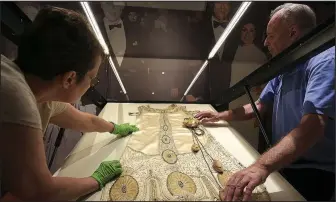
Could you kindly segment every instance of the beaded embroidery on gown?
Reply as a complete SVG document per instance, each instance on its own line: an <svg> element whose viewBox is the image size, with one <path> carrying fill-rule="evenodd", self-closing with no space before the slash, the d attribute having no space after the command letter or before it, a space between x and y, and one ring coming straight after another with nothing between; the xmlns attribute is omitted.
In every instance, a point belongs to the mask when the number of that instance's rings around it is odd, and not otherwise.
<svg viewBox="0 0 336 202"><path fill-rule="evenodd" d="M144 201L162 200L195 201L210 201L219 200L219 190L224 187L229 176L233 173L244 168L236 159L232 156L208 133L204 127L200 126L204 133L196 138L203 145L206 151L211 157L203 156L202 150L194 153L191 148L196 143L190 130L183 127L183 120L188 117L192 117L197 111L187 111L185 106L170 105L167 109L153 109L148 105L138 107L137 120L137 126L141 130L131 136L120 160L123 168L123 172L121 176L115 180L109 183L103 188L101 200L106 201L131 201L135 200ZM263 201L270 200L269 196L264 186L260 185L254 191L253 200ZM219 175L212 167L211 158L219 160L225 171Z"/></svg>

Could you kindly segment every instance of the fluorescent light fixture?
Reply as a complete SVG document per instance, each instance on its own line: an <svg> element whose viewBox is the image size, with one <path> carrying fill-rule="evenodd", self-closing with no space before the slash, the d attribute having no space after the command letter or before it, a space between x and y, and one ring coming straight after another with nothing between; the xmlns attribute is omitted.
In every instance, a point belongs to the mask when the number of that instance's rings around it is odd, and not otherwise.
<svg viewBox="0 0 336 202"><path fill-rule="evenodd" d="M105 54L108 55L109 55L109 50L107 44L106 44L104 39L101 33L98 25L95 19L91 9L88 3L89 2L80 2L81 5L92 27L95 33L97 38L103 49Z"/></svg>
<svg viewBox="0 0 336 202"><path fill-rule="evenodd" d="M90 23L97 38L103 49L105 54L108 55L108 60L117 79L121 88L123 93L126 94L127 94L126 90L122 82L115 66L110 55L109 50L107 44L106 44L103 36L102 35L98 25L93 14L88 2L80 2L81 5Z"/></svg>
<svg viewBox="0 0 336 202"><path fill-rule="evenodd" d="M240 6L235 14L227 26L211 51L208 57L208 59L211 59L215 55L218 50L222 45L238 22L248 8L252 2L243 2Z"/></svg>
<svg viewBox="0 0 336 202"><path fill-rule="evenodd" d="M118 81L120 86L121 86L121 88L124 94L127 94L126 90L122 82L115 66L112 60L111 56L109 56L108 59L109 62Z"/></svg>
<svg viewBox="0 0 336 202"><path fill-rule="evenodd" d="M208 64L208 60L206 60L203 64L202 66L192 81L187 89L184 94L184 96L186 96L191 88L194 84L203 71L207 65Z"/></svg>
<svg viewBox="0 0 336 202"><path fill-rule="evenodd" d="M250 6L251 2L243 2L240 6L235 14L227 26L211 51L208 57L208 60L206 60L194 78L185 92L183 98L182 96L181 100L187 95L191 88L194 84L205 68L207 66L208 62L209 59L213 58L213 57L224 42L230 33L236 25L245 12L248 8Z"/></svg>

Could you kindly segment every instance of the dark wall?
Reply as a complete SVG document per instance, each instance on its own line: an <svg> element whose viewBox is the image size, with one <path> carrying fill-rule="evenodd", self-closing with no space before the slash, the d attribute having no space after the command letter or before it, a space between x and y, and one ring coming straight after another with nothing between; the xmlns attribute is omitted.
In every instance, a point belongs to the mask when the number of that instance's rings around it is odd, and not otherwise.
<svg viewBox="0 0 336 202"><path fill-rule="evenodd" d="M109 47L114 62L131 100L142 100L175 101L180 99L212 48L216 41L212 25L212 17L214 13L214 2L208 2L205 11L193 11L158 9L126 6L122 10L120 18L123 22L123 29L124 39L109 37L109 32L105 28L104 19L105 15L100 2L90 2L93 11L102 33ZM268 52L263 46L264 35L271 10L284 2L253 2L251 6L228 38L223 48L223 53L221 57L217 56L212 60L189 93L195 97L200 97L208 101L216 97L232 83L232 67L237 49L241 43L240 36L244 25L251 22L255 27L255 34L254 45L268 58ZM99 93L108 99L125 100L124 96L120 94L121 89L109 64L103 63L99 72L100 84L96 87ZM334 2L301 2L310 5L316 13L318 23L322 22L335 12ZM57 6L75 10L84 13L79 2L35 2L34 5L39 9L44 6L49 5ZM121 54L112 49L112 44L116 44L124 40L125 51ZM230 2L231 6L228 19L232 17L241 2ZM116 56L123 58L122 62L118 63ZM7 45L1 52L11 52L6 49ZM14 23L16 27L21 23ZM250 61L246 59L248 65Z"/></svg>

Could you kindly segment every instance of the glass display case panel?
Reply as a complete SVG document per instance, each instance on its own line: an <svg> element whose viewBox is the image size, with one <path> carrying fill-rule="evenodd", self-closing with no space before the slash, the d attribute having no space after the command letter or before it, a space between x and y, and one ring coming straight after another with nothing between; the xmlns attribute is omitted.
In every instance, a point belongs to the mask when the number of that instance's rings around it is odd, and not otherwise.
<svg viewBox="0 0 336 202"><path fill-rule="evenodd" d="M125 87L130 102L135 101L180 101L189 85L232 18L242 2L143 2L114 2L88 2L91 8L100 30L107 45L117 71ZM207 102L216 98L226 89L232 86L268 61L270 56L263 44L267 25L271 11L284 2L253 2L233 29L228 37L220 47L190 91L183 101L195 102L201 100ZM99 75L100 83L96 89L108 100L127 101L110 65L107 63L102 65ZM32 20L39 9L47 5L56 6L74 10L84 14L79 2L17 2L17 4ZM316 13L318 25L335 13L334 2L299 2L309 5ZM254 94L255 99L263 86L260 86Z"/></svg>

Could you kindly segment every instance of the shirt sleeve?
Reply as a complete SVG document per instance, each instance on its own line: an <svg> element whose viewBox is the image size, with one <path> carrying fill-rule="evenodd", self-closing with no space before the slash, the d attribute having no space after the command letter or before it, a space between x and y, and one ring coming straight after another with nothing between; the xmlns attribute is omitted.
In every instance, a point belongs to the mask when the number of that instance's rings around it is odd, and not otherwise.
<svg viewBox="0 0 336 202"><path fill-rule="evenodd" d="M329 59L321 61L315 61L311 63L307 69L308 71L308 79L303 107L303 115L310 114L323 114L329 117L334 118L335 106L335 91L334 87L335 81L335 60L332 56Z"/></svg>
<svg viewBox="0 0 336 202"><path fill-rule="evenodd" d="M0 94L1 106L0 115L2 123L8 123L17 124L34 128L42 130L40 114L38 110L35 98L26 86L23 85L17 80L12 79L12 81L8 80L7 78L1 77L1 87Z"/></svg>
<svg viewBox="0 0 336 202"><path fill-rule="evenodd" d="M277 85L275 81L278 78L275 78L273 79L267 83L267 84L263 90L261 94L259 99L261 103L265 104L269 104L273 102L274 100L274 93L275 95Z"/></svg>
<svg viewBox="0 0 336 202"><path fill-rule="evenodd" d="M68 103L53 101L52 104L52 112L51 117L57 116L58 115L62 113L67 109Z"/></svg>

